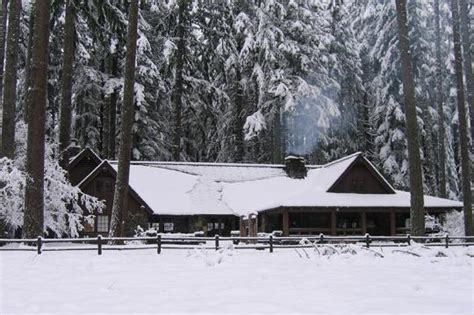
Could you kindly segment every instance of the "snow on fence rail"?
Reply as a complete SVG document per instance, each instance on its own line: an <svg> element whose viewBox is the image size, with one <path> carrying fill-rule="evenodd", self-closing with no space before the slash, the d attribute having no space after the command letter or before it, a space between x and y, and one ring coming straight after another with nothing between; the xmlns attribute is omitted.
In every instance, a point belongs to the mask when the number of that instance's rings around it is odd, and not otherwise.
<svg viewBox="0 0 474 315"><path fill-rule="evenodd" d="M344 243L363 243L367 248L371 246L384 247L397 247L410 246L414 242L422 242L424 246L442 246L447 248L451 246L474 246L474 237L448 236L413 236L409 234L405 236L372 236L368 234L364 236L327 236L323 234L316 236L303 236L277 237L272 235L261 237L221 237L217 235L213 237L180 237L159 234L155 237L104 237L100 235L96 238L66 238L58 239L37 237L37 239L0 239L0 243L25 244L25 247L14 248L6 246L0 246L0 251L36 251L39 255L44 251L64 251L97 250L98 255L102 255L103 250L125 250L156 249L157 254L161 254L162 249L193 249L197 247L204 249L220 250L222 241L231 241L236 249L256 249L261 250L268 249L272 254L276 248L310 248L318 245ZM75 243L97 245L85 247L57 247L45 248L44 245L53 243ZM123 242L144 242L148 243L138 245L124 245ZM208 242L214 242L212 246L202 246ZM452 241L462 241L457 244ZM372 244L377 241L382 243Z"/></svg>

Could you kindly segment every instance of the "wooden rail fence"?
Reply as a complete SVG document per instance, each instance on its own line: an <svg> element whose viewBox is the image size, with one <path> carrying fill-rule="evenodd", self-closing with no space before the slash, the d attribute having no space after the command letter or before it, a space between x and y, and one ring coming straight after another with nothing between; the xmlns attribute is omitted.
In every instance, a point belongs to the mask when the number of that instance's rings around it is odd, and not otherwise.
<svg viewBox="0 0 474 315"><path fill-rule="evenodd" d="M0 244L25 244L25 247L14 248L0 245L0 251L36 251L38 255L45 251L64 251L97 250L98 255L102 255L104 250L123 250L156 249L157 254L161 254L163 249L190 249L199 248L217 250L222 249L221 242L232 242L235 249L252 249L263 250L268 249L270 253L279 248L309 248L320 245L329 244L362 244L368 248L372 246L381 247L400 247L409 246L416 242L421 243L425 246L441 246L447 248L451 246L474 246L474 237L432 236L413 236L409 234L405 236L372 236L368 234L364 236L329 236L322 234L318 236L301 236L279 237L271 235L262 237L221 237L217 235L213 237L196 237L192 236L186 237L172 236L164 234L159 234L155 237L104 237L100 235L96 238L68 238L58 239L37 237L37 239L0 239ZM48 248L43 245L53 243L93 244L97 247L56 247ZM147 242L141 246L129 245L123 245L124 242ZM213 242L214 246L204 245L208 242Z"/></svg>

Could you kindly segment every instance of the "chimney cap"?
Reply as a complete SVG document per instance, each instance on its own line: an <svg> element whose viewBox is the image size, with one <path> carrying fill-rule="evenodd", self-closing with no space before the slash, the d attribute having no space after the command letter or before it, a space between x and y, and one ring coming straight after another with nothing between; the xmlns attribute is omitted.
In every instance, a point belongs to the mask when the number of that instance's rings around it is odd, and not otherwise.
<svg viewBox="0 0 474 315"><path fill-rule="evenodd" d="M305 161L305 158L302 156L293 155L289 155L284 158L285 161L292 160L300 160Z"/></svg>

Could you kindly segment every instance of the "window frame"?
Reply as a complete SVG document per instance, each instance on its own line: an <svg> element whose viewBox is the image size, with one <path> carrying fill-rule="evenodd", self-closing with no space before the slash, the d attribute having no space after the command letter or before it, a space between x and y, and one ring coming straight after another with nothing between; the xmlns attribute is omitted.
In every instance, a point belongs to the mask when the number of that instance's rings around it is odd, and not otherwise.
<svg viewBox="0 0 474 315"><path fill-rule="evenodd" d="M107 215L97 215L96 218L96 232L101 233L108 233L110 228L110 217ZM104 224L104 220L103 222L104 217L106 220L106 224ZM106 230L104 229L106 228ZM105 228L104 227L105 225Z"/></svg>

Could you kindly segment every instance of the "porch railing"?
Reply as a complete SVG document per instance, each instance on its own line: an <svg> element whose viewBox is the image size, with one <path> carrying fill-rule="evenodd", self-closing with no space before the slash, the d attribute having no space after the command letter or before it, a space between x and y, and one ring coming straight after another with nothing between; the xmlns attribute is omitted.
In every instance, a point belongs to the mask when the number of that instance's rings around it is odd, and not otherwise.
<svg viewBox="0 0 474 315"><path fill-rule="evenodd" d="M409 234L405 236L372 236L368 234L364 236L330 236L322 234L318 236L300 236L278 237L273 235L254 237L222 237L218 235L214 237L176 236L159 234L155 237L104 237L100 235L96 238L68 238L56 239L39 237L35 239L0 239L0 251L36 251L38 255L45 251L69 251L96 250L99 256L106 250L129 250L152 249L156 250L157 254L161 254L164 249L193 249L197 248L211 250L220 250L224 242L232 242L235 249L245 249L268 250L272 254L275 249L288 248L312 248L316 246L327 244L360 244L368 248L373 247L404 247L419 243L429 247L474 246L474 237L448 236L413 236ZM93 246L73 246L45 247L46 244L62 244L60 243L84 244ZM24 244L20 247L9 247L8 244ZM132 242L127 244L124 242Z"/></svg>

